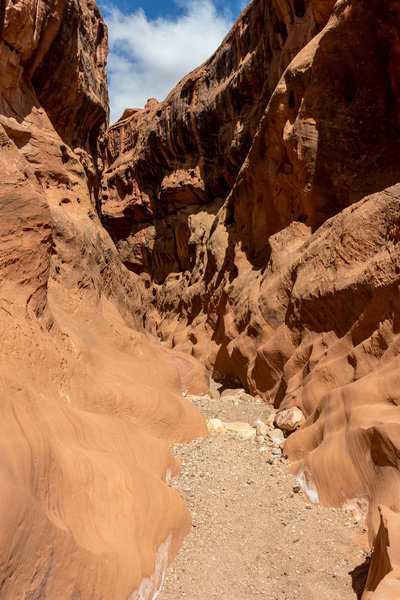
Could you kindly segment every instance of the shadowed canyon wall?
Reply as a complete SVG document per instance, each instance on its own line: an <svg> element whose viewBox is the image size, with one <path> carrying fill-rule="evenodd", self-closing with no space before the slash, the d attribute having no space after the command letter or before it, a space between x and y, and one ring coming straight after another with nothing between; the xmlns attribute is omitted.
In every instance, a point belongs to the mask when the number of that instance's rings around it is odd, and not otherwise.
<svg viewBox="0 0 400 600"><path fill-rule="evenodd" d="M97 216L98 192L108 108L105 66L107 51L106 29L97 7L91 0L13 1L0 2L0 282L0 392L1 396L0 479L0 598L151 599L160 586L167 563L172 559L190 526L190 516L184 503L165 483L179 469L167 443L188 440L207 432L202 417L182 396L182 390L208 391L203 370L189 357L167 349L138 329L136 313L141 301L139 279L122 265L113 243Z"/></svg>
<svg viewBox="0 0 400 600"><path fill-rule="evenodd" d="M299 407L307 417L304 426L287 439L286 447L299 480L313 501L354 508L367 520L374 554L363 598L397 598L400 578L396 528L400 493L399 352L400 86L400 2L392 0L252 0L215 54L178 84L163 103L152 98L144 110L130 109L109 130L100 200L101 218L127 268L143 281L142 318L147 330L157 333L167 347L177 349L200 360L216 377L236 381L278 408Z"/></svg>

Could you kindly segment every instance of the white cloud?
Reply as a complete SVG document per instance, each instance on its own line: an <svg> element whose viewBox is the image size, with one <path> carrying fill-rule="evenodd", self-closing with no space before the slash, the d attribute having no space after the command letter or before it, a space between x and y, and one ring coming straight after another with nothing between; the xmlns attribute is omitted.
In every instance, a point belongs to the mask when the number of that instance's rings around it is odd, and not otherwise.
<svg viewBox="0 0 400 600"><path fill-rule="evenodd" d="M104 14L109 31L109 44L110 50L107 69L108 73L111 110L111 122L117 120L126 108L138 108L143 107L148 98L155 97L161 102L182 77L205 61L217 48L232 25L232 16L228 13L219 13L211 0L190 0L179 4L183 9L182 14L173 18L158 18L154 20L148 19L142 8L127 16L112 4L108 4Z"/></svg>

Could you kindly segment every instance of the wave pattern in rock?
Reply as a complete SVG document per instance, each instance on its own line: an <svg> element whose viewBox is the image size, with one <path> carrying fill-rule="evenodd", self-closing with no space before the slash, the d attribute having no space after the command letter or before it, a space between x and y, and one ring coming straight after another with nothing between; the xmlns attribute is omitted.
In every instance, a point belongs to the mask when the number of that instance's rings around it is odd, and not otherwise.
<svg viewBox="0 0 400 600"><path fill-rule="evenodd" d="M182 500L166 484L166 479L179 468L167 444L208 433L202 417L182 396L182 389L205 391L206 384L203 371L189 358L162 347L157 340L139 330L135 313L141 294L136 276L125 269L108 234L102 227L96 211L102 148L108 110L105 71L106 29L94 1L58 0L50 1L1 1L0 144L0 263L1 401L0 598L104 598L150 598L158 591L165 566L175 554L190 525L190 516Z"/></svg>
<svg viewBox="0 0 400 600"><path fill-rule="evenodd" d="M218 376L237 381L279 408L300 407L306 418L305 424L288 438L286 446L300 480L313 500L340 506L354 506L368 521L371 542L376 548L364 597L395 597L398 559L393 541L399 493L398 454L399 270L399 66L400 7L397 1L252 0L213 57L181 81L164 102L150 101L144 110L128 110L110 130L101 202L102 218L115 243L124 264L144 282L145 325L160 336L168 346L193 355Z"/></svg>

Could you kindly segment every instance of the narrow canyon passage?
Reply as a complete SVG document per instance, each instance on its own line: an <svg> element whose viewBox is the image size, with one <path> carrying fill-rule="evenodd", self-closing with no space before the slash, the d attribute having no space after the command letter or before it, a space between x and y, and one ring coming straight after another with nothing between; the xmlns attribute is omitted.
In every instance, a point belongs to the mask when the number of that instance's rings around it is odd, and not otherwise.
<svg viewBox="0 0 400 600"><path fill-rule="evenodd" d="M122 67L124 85L134 83L136 68L125 56L131 41L157 66L160 82L168 72L165 59L176 52L189 57L190 38L180 47L180 25L165 37L172 50L158 53L155 35L140 31L150 2L144 2L136 26L121 8L134 0L0 0L0 20L0 474L0 600L155 600L362 600L400 600L400 0L250 0L210 58L176 77L177 85L165 97L157 93L140 109L133 94L124 95L119 120L110 126L110 97L114 96L113 64ZM166 14L171 4L182 15L197 4L213 11L213 21L223 14L224 0L158 3ZM249 391L232 390L214 400L207 396L210 372ZM305 491L324 504L360 506L369 530L351 514L310 504ZM302 424L281 450L284 422L288 414ZM119 57L112 54L117 29L127 35ZM297 463L305 492L289 472L289 458ZM193 31L203 47L206 27L196 18ZM174 557L162 591L158 593L165 565Z"/></svg>
<svg viewBox="0 0 400 600"><path fill-rule="evenodd" d="M360 599L368 567L368 544L364 526L350 513L320 507L309 503L291 475L287 473L287 462L274 445L252 439L247 439L228 432L214 432L207 437L182 445L174 445L174 453L183 461L179 477L171 484L187 501L191 510L193 521L192 529L169 572L159 599L164 600L261 600L348 600ZM224 423L240 421L252 424L258 419L267 422L271 410L269 406L251 401L246 394L238 394L216 400L205 397L190 397L208 419L219 417Z"/></svg>

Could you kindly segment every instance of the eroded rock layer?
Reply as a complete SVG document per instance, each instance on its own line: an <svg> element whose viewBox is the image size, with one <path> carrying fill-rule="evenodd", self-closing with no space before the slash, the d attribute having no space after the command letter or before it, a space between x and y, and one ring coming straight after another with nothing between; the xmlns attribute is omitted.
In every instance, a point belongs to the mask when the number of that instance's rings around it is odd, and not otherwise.
<svg viewBox="0 0 400 600"><path fill-rule="evenodd" d="M110 130L100 213L125 265L140 276L145 288L142 314L146 326L160 336L167 346L198 357L216 377L235 380L281 409L298 406L307 418L305 424L288 438L286 446L299 479L313 501L356 508L368 522L371 544L376 547L364 598L397 598L399 556L394 541L400 489L398 458L400 452L399 391L399 241L400 159L399 110L400 2L393 0L252 0L213 57L181 81L162 104L152 100L143 111L130 109Z"/></svg>
<svg viewBox="0 0 400 600"><path fill-rule="evenodd" d="M1 1L0 22L0 271L1 393L0 435L0 597L8 600L20 598L103 599L152 598L160 586L166 565L172 559L191 523L184 502L164 483L178 468L167 442L187 440L207 432L202 416L182 396L182 389L207 390L203 370L190 358L162 347L156 340L138 329L134 310L140 304L138 279L122 265L114 245L101 224L96 211L103 136L108 114L105 66L107 48L105 28L96 4L90 0Z"/></svg>

